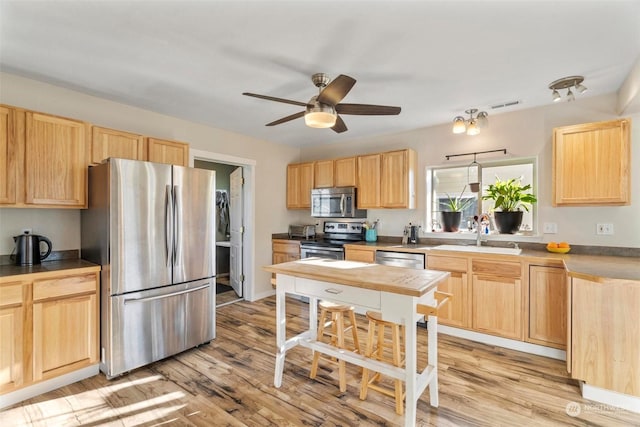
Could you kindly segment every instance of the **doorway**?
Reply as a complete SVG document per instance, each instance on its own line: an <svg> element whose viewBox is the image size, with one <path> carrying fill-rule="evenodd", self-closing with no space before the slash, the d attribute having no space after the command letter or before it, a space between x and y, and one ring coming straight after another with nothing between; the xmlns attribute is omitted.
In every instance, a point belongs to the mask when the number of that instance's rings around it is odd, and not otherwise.
<svg viewBox="0 0 640 427"><path fill-rule="evenodd" d="M253 276L252 271L245 271L246 266L252 266L247 261L246 253L251 253L250 249L253 242L253 236L247 236L245 224L251 223L250 219L251 193L249 186L245 185L245 175L250 176L252 172L252 165L242 164L240 159L217 155L213 153L206 153L193 150L193 167L216 171L216 225L215 229L216 237L216 306L222 306L246 299L250 299L252 291L247 278Z"/></svg>

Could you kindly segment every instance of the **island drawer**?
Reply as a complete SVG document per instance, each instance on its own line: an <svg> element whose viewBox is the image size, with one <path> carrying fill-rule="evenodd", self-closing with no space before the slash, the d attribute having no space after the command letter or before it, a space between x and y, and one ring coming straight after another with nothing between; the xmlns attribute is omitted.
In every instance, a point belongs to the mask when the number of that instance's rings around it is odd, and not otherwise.
<svg viewBox="0 0 640 427"><path fill-rule="evenodd" d="M307 296L311 296L330 301L355 305L375 309L380 309L381 305L381 299L380 292L372 290L319 281L308 279L296 279L295 288L296 292Z"/></svg>

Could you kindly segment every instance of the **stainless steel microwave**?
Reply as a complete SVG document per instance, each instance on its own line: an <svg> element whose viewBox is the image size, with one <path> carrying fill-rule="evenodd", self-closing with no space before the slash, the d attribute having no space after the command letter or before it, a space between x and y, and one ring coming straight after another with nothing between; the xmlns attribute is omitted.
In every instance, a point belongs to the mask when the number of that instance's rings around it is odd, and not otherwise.
<svg viewBox="0 0 640 427"><path fill-rule="evenodd" d="M356 208L356 187L341 187L339 188L324 188L311 190L311 216L323 218L366 218L366 210Z"/></svg>

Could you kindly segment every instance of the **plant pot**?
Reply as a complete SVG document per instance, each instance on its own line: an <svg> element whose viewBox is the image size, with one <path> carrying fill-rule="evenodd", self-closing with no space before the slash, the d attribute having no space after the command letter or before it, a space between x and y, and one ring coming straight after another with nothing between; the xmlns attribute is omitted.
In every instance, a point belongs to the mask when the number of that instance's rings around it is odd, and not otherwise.
<svg viewBox="0 0 640 427"><path fill-rule="evenodd" d="M457 232L459 228L462 216L462 212L441 212L442 223L443 231L448 232Z"/></svg>
<svg viewBox="0 0 640 427"><path fill-rule="evenodd" d="M495 211L494 215L496 227L501 234L513 234L517 232L520 228L522 222L523 216L523 211L513 211L505 212Z"/></svg>

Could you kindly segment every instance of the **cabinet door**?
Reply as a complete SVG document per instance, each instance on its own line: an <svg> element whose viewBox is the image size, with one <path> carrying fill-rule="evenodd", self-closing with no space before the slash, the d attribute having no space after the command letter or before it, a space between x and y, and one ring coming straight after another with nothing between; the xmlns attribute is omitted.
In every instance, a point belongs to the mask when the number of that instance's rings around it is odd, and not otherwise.
<svg viewBox="0 0 640 427"><path fill-rule="evenodd" d="M408 162L406 150L382 153L381 164L381 203L382 207L391 208L404 208L408 207L408 171L407 164Z"/></svg>
<svg viewBox="0 0 640 427"><path fill-rule="evenodd" d="M25 176L26 188L25 203L33 205L55 205L63 207L86 207L87 148L89 131L89 125L83 122L32 112L26 112L25 165Z"/></svg>
<svg viewBox="0 0 640 427"><path fill-rule="evenodd" d="M287 165L287 209L309 209L311 206L311 190L314 185L313 179L314 177L314 165L312 161L308 163L293 164Z"/></svg>
<svg viewBox="0 0 640 427"><path fill-rule="evenodd" d="M357 207L360 209L377 208L381 207L380 187L381 173L381 154L371 154L373 155L359 156L357 159L357 172L358 176L357 195Z"/></svg>
<svg viewBox="0 0 640 427"><path fill-rule="evenodd" d="M16 181L17 175L16 166L17 144L14 126L14 110L8 107L0 106L0 204L16 204Z"/></svg>
<svg viewBox="0 0 640 427"><path fill-rule="evenodd" d="M316 161L314 165L314 188L328 188L333 187L334 182L334 164L333 160L325 160L323 161Z"/></svg>
<svg viewBox="0 0 640 427"><path fill-rule="evenodd" d="M638 374L640 370L640 333L638 329L640 322L640 281L607 279L597 282L573 277L571 297L571 373L573 378L585 381L589 385L633 396L640 396L640 379Z"/></svg>
<svg viewBox="0 0 640 427"><path fill-rule="evenodd" d="M566 345L567 333L567 288L566 273L563 268L539 266L530 266L529 279L529 325L527 341L543 345L564 349Z"/></svg>
<svg viewBox="0 0 640 427"><path fill-rule="evenodd" d="M143 136L131 133L93 126L92 131L91 160L93 164L98 164L110 157L137 160L146 160L145 140Z"/></svg>
<svg viewBox="0 0 640 427"><path fill-rule="evenodd" d="M513 339L522 340L522 323L521 280L517 278L500 277L477 274L473 274L472 279L472 327L477 331Z"/></svg>
<svg viewBox="0 0 640 427"><path fill-rule="evenodd" d="M438 286L438 290L444 292L450 293L454 296L449 299L448 303L439 311L438 322L447 325L457 327L470 328L470 322L469 317L470 308L468 287L467 258L427 255L427 268L430 269L450 272L450 277Z"/></svg>
<svg viewBox="0 0 640 427"><path fill-rule="evenodd" d="M25 305L23 294L25 283L21 282L12 282L0 285L0 392L6 392L22 386L27 380L25 371L29 364L25 358L27 354L25 350L24 341L27 332L24 327Z"/></svg>
<svg viewBox="0 0 640 427"><path fill-rule="evenodd" d="M580 205L629 205L630 198L630 124L627 119L613 121L570 126L554 129L553 146L553 206Z"/></svg>
<svg viewBox="0 0 640 427"><path fill-rule="evenodd" d="M147 148L148 152L147 156L147 160L152 162L170 164L188 167L189 165L189 146L185 143L174 141L164 140L153 138L147 138Z"/></svg>
<svg viewBox="0 0 640 427"><path fill-rule="evenodd" d="M334 187L356 187L356 157L350 157L348 158L343 158L334 160Z"/></svg>
<svg viewBox="0 0 640 427"><path fill-rule="evenodd" d="M49 278L33 281L33 375L35 381L51 378L96 363L98 359L98 347L99 343L98 320L97 273Z"/></svg>

